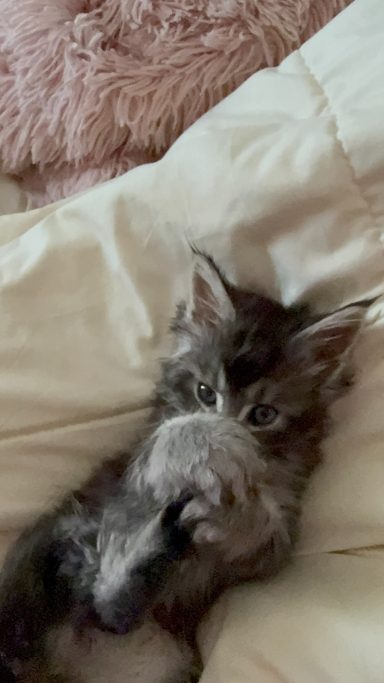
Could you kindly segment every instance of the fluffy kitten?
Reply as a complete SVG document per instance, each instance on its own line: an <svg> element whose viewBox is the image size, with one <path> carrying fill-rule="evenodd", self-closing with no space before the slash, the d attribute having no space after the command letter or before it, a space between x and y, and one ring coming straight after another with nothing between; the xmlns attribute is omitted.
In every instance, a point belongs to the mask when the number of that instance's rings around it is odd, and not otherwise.
<svg viewBox="0 0 384 683"><path fill-rule="evenodd" d="M320 459L320 444L326 432L328 406L349 384L347 353L363 320L366 304L359 303L322 317L312 317L305 308L286 308L267 298L231 285L210 258L196 255L189 303L181 304L171 327L175 337L175 353L164 363L147 428L130 452L104 463L88 482L24 532L9 554L0 578L0 655L3 667L2 680L42 683L48 681L79 683L186 683L192 680L196 661L194 643L195 629L203 613L223 589L244 580L270 578L288 561L297 536L301 497L309 476Z"/></svg>

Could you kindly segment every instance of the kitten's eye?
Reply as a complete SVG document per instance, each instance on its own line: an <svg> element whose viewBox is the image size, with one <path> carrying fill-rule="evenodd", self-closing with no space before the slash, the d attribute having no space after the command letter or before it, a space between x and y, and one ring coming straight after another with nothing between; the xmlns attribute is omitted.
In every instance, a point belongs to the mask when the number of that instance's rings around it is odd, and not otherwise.
<svg viewBox="0 0 384 683"><path fill-rule="evenodd" d="M259 404L251 409L248 415L248 420L252 425L257 426L266 426L272 424L275 420L277 418L278 412L275 408L269 405L265 404Z"/></svg>
<svg viewBox="0 0 384 683"><path fill-rule="evenodd" d="M197 388L197 395L199 399L204 405L209 406L214 406L216 403L216 392L211 388L207 385L203 383L198 383Z"/></svg>

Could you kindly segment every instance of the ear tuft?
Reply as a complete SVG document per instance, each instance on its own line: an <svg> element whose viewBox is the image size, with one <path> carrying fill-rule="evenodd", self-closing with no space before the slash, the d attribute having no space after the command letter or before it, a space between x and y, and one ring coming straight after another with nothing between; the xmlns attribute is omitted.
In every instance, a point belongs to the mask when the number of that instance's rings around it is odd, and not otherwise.
<svg viewBox="0 0 384 683"><path fill-rule="evenodd" d="M348 306L325 316L317 320L295 334L290 343L290 350L296 363L317 379L319 384L325 384L332 383L333 379L341 373L345 365L346 357L352 346L365 318L367 305L364 302Z"/></svg>
<svg viewBox="0 0 384 683"><path fill-rule="evenodd" d="M190 301L187 307L187 316L197 322L209 325L216 325L227 320L233 320L235 316L235 310L227 288L227 282L214 262L211 258L202 254L196 254L195 256L192 279L192 288Z"/></svg>

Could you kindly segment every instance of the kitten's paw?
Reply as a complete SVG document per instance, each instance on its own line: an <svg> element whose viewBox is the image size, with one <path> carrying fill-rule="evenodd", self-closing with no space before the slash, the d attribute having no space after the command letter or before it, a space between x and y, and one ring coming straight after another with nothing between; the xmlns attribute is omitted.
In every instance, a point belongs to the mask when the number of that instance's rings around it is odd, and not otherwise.
<svg viewBox="0 0 384 683"><path fill-rule="evenodd" d="M132 604L127 604L127 600L122 600L120 604L110 603L101 607L93 609L89 614L89 619L88 626L92 628L106 633L110 633L116 635L125 635L133 631L142 624L143 617L143 613L140 614L139 610L132 610Z"/></svg>
<svg viewBox="0 0 384 683"><path fill-rule="evenodd" d="M192 545L213 544L218 543L224 540L225 536L225 531L217 522L212 520L212 509L207 500L195 498L189 504L185 506L181 516L181 522L189 532L191 539Z"/></svg>
<svg viewBox="0 0 384 683"><path fill-rule="evenodd" d="M192 537L192 542L196 545L217 544L224 541L226 536L224 531L216 525L207 521L197 524L196 528Z"/></svg>

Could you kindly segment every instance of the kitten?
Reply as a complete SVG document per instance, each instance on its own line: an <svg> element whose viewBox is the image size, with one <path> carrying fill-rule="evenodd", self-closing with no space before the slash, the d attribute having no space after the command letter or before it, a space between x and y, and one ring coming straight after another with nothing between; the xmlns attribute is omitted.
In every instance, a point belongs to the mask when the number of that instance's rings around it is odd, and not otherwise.
<svg viewBox="0 0 384 683"><path fill-rule="evenodd" d="M24 532L8 556L0 578L0 657L4 681L75 683L189 683L196 674L195 630L206 609L224 589L245 580L270 578L287 563L297 537L301 498L308 478L321 457L320 446L328 427L328 405L348 387L351 377L347 354L364 318L367 303L354 304L323 317L312 316L302 307L287 308L265 297L230 285L211 258L196 254L189 302L180 305L171 327L175 340L174 354L164 362L147 427L130 452L105 462L86 484Z"/></svg>

